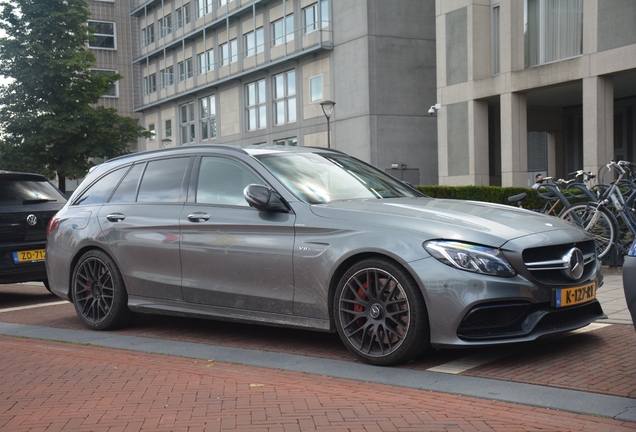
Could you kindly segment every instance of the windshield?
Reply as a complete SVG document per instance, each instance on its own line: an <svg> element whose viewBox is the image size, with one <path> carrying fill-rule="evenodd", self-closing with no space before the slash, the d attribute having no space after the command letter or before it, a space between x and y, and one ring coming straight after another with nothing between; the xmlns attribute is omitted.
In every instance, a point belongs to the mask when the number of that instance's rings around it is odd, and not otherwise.
<svg viewBox="0 0 636 432"><path fill-rule="evenodd" d="M47 182L43 181L30 180L26 179L0 178L0 203L5 204L29 204L42 203L56 201L65 202L64 197L60 195L54 187Z"/></svg>
<svg viewBox="0 0 636 432"><path fill-rule="evenodd" d="M342 155L324 155L312 153L276 153L256 156L260 161L291 191L302 200L313 204L337 201L375 198L379 199L422 196L406 185L376 169L355 159Z"/></svg>

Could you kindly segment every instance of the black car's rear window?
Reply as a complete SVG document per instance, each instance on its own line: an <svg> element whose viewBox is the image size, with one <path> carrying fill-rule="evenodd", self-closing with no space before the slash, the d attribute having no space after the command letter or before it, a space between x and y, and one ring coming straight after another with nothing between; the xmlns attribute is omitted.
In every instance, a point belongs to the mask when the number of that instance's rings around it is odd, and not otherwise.
<svg viewBox="0 0 636 432"><path fill-rule="evenodd" d="M29 179L9 178L4 178L0 177L0 204L30 204L48 202L66 202L65 197L58 192L51 184L46 181L41 181Z"/></svg>

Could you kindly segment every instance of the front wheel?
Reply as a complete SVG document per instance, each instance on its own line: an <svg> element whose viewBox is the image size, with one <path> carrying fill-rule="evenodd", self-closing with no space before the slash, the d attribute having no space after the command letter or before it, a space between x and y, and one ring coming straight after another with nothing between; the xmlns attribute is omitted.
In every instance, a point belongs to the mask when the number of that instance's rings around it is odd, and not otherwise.
<svg viewBox="0 0 636 432"><path fill-rule="evenodd" d="M114 261L105 253L99 250L93 250L84 254L77 263L74 270L72 284L72 298L77 314L88 328L95 330L108 330L117 328L126 324L132 315L127 306L127 295L123 279Z"/></svg>
<svg viewBox="0 0 636 432"><path fill-rule="evenodd" d="M616 239L616 228L615 219L611 213L605 208L595 203L580 203L572 205L561 214L560 218L574 222L591 234L594 238L596 246L596 251L599 258L602 258L609 253Z"/></svg>
<svg viewBox="0 0 636 432"><path fill-rule="evenodd" d="M336 291L334 301L334 315L336 327L343 342L350 351L365 362L376 365L387 365L406 362L413 359L429 347L430 333L427 311L421 292L412 277L402 269L388 260L379 258L364 260L351 267L342 277Z"/></svg>

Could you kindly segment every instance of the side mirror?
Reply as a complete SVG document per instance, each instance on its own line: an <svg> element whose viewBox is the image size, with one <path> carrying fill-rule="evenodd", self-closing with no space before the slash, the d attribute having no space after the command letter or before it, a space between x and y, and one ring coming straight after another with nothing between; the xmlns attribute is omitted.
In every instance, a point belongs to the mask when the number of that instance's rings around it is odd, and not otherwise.
<svg viewBox="0 0 636 432"><path fill-rule="evenodd" d="M284 213L289 213L289 209L283 201L274 190L271 189L266 186L257 184L249 184L244 190L244 196L249 205L261 211Z"/></svg>

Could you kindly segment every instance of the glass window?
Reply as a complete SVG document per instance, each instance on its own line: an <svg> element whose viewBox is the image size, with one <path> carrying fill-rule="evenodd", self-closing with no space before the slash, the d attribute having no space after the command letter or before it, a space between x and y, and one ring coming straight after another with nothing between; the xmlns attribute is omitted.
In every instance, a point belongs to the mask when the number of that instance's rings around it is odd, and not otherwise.
<svg viewBox="0 0 636 432"><path fill-rule="evenodd" d="M134 202L136 199L139 180L145 166L145 163L134 165L134 166L126 175L117 188L109 201L110 203L121 202Z"/></svg>
<svg viewBox="0 0 636 432"><path fill-rule="evenodd" d="M250 169L242 164L227 158L215 157L202 157L197 185L196 202L217 205L228 205L249 207L244 197L243 191L249 184L263 184L262 180Z"/></svg>
<svg viewBox="0 0 636 432"><path fill-rule="evenodd" d="M321 101L323 98L323 93L322 76L318 76L310 78L310 101L313 102Z"/></svg>
<svg viewBox="0 0 636 432"><path fill-rule="evenodd" d="M149 162L142 178L138 195L137 202L179 202L186 169L189 163L189 157L173 158Z"/></svg>
<svg viewBox="0 0 636 432"><path fill-rule="evenodd" d="M180 117L181 139L181 144L187 144L195 142L195 133L194 110L194 102L191 102L180 106Z"/></svg>
<svg viewBox="0 0 636 432"><path fill-rule="evenodd" d="M146 77L144 77L145 88L146 94L150 94L156 91L156 74L152 74Z"/></svg>
<svg viewBox="0 0 636 432"><path fill-rule="evenodd" d="M237 39L230 40L230 52L231 62L235 62L238 61L238 48L237 41Z"/></svg>
<svg viewBox="0 0 636 432"><path fill-rule="evenodd" d="M265 128L267 124L266 113L266 99L265 80L260 80L246 85L247 119L247 130L253 130Z"/></svg>
<svg viewBox="0 0 636 432"><path fill-rule="evenodd" d="M296 91L296 78L295 71L293 70L274 76L274 95L275 117L275 121L277 125L295 122L297 118Z"/></svg>
<svg viewBox="0 0 636 432"><path fill-rule="evenodd" d="M156 124L153 123L149 124L148 129L151 134L151 135L149 139L150 141L154 141L156 137L156 132L155 125Z"/></svg>
<svg viewBox="0 0 636 432"><path fill-rule="evenodd" d="M199 99L200 116L199 114L200 122L201 140L215 138L217 134L215 113L216 115L215 97L214 95Z"/></svg>
<svg viewBox="0 0 636 432"><path fill-rule="evenodd" d="M103 97L107 97L111 98L114 97L118 97L118 81L116 81L110 86L102 96ZM100 74L114 74L118 72L115 70L99 69L91 69L92 72L97 75Z"/></svg>
<svg viewBox="0 0 636 432"><path fill-rule="evenodd" d="M202 75L214 69L214 65L213 58L214 58L213 49L211 49L204 52L198 54L197 59L198 57L199 74Z"/></svg>
<svg viewBox="0 0 636 432"><path fill-rule="evenodd" d="M192 63L192 58L190 58L185 60L178 63L179 79L179 81L184 81L189 78L192 78L193 74Z"/></svg>
<svg viewBox="0 0 636 432"><path fill-rule="evenodd" d="M6 174L0 178L0 203L5 204L30 204L34 202L40 202L49 201L66 202L65 198L47 181L41 177L34 175L18 174L14 175Z"/></svg>
<svg viewBox="0 0 636 432"><path fill-rule="evenodd" d="M323 0L320 2L321 22L321 28L325 28L329 26L329 13L328 0Z"/></svg>
<svg viewBox="0 0 636 432"><path fill-rule="evenodd" d="M285 19L280 19L272 23L272 28L274 45L279 45L286 41L287 42L291 42L294 38L294 21L293 14L289 14Z"/></svg>
<svg viewBox="0 0 636 432"><path fill-rule="evenodd" d="M500 73L500 7L499 0L492 0L492 68L492 74L495 75Z"/></svg>
<svg viewBox="0 0 636 432"><path fill-rule="evenodd" d="M89 42L89 47L93 48L104 49L116 49L115 34L115 22L89 21L89 26L96 30L93 35L94 39Z"/></svg>
<svg viewBox="0 0 636 432"><path fill-rule="evenodd" d="M170 13L163 18L158 20L158 24L160 28L160 32L162 38L172 33L172 17Z"/></svg>
<svg viewBox="0 0 636 432"><path fill-rule="evenodd" d="M286 146L292 146L296 147L298 144L297 137L292 137L294 138L288 138L280 140L276 140L274 143L275 145Z"/></svg>
<svg viewBox="0 0 636 432"><path fill-rule="evenodd" d="M165 125L164 129L165 137L172 137L172 121L170 120L165 120Z"/></svg>
<svg viewBox="0 0 636 432"><path fill-rule="evenodd" d="M245 55L248 56L254 55L258 52L262 52L264 49L264 32L263 28L259 28L254 31L249 32L244 35L244 40L246 49L245 51Z"/></svg>
<svg viewBox="0 0 636 432"><path fill-rule="evenodd" d="M581 0L525 0L525 66L528 67L577 56L582 54L583 7Z"/></svg>
<svg viewBox="0 0 636 432"><path fill-rule="evenodd" d="M174 70L173 66L168 66L165 70L161 70L160 73L162 80L162 87L165 88L174 84Z"/></svg>
<svg viewBox="0 0 636 432"><path fill-rule="evenodd" d="M303 9L304 25L304 33L308 33L317 29L317 16L316 9L318 5L314 4L310 6Z"/></svg>
<svg viewBox="0 0 636 432"><path fill-rule="evenodd" d="M95 183L89 187L73 205L103 204L107 201L115 187L129 168L130 167L124 167L111 172L102 177Z"/></svg>
<svg viewBox="0 0 636 432"><path fill-rule="evenodd" d="M180 8L176 9L175 13L176 15L176 23L175 23L177 28L181 28L187 24L191 23L190 7L190 3L186 3Z"/></svg>

